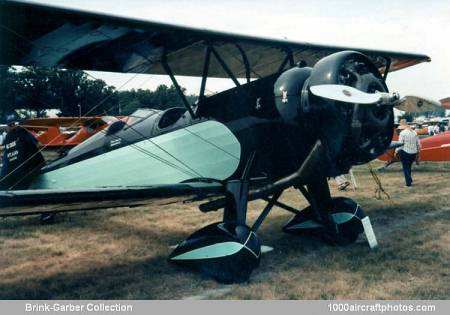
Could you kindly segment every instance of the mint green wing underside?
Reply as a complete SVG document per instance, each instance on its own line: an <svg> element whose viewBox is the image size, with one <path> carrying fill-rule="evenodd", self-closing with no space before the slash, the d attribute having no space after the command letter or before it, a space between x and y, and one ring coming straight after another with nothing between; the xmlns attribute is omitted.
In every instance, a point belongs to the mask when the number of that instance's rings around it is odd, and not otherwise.
<svg viewBox="0 0 450 315"><path fill-rule="evenodd" d="M215 121L205 121L127 146L43 174L37 177L31 185L31 189L89 188L111 186L141 186L178 183L194 178L202 177L223 180L231 176L237 169L240 161L241 151L240 143L230 130L224 125Z"/></svg>

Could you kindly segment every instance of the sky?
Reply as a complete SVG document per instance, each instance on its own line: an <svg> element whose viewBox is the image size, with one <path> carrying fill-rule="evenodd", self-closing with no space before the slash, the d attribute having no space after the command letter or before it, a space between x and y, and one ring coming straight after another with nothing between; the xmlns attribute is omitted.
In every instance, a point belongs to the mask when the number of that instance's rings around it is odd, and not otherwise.
<svg viewBox="0 0 450 315"><path fill-rule="evenodd" d="M28 0L28 2L42 3L129 17L208 29L266 37L324 44L427 54L431 59L431 63L424 63L389 74L387 82L390 91L396 91L403 95L416 95L436 100L450 96L450 0L316 0L277 1L261 0L256 1L244 0L189 0L114 0ZM134 88L154 89L160 84L171 85L170 80L166 77L140 74L124 85L134 75L94 72L90 72L94 77L102 79L122 90ZM216 79L208 80L207 89L213 93L232 86L230 80ZM178 77L180 84L193 94L198 94L200 80L192 78Z"/></svg>

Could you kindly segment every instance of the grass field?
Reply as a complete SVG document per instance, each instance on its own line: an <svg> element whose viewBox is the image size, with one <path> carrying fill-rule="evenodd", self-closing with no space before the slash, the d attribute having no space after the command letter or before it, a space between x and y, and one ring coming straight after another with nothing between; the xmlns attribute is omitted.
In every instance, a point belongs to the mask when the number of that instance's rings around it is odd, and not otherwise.
<svg viewBox="0 0 450 315"><path fill-rule="evenodd" d="M414 184L412 188L405 188L400 166L392 165L387 171L377 173L392 200L374 198L375 185L366 165L353 168L359 186L356 191L337 192L335 182L330 181L333 196L343 195L357 200L371 218L380 246L372 251L363 237L354 244L346 247L330 247L317 239L287 235L281 232L281 227L293 215L275 207L262 226L258 234L263 244L273 247L273 251L263 255L260 267L254 271L249 282L237 285L222 285L197 273L181 269L167 262L167 257L171 251L169 246L178 243L196 230L210 223L220 220L221 213L201 214L194 205L175 204L150 208L120 209L95 212L82 212L60 215L54 225L40 225L38 217L7 218L0 221L0 299L171 299L194 298L217 299L450 299L450 163L423 163L413 170ZM300 209L307 204L295 190L289 190L283 194L281 200ZM253 221L265 203L257 200L249 205L249 220Z"/></svg>

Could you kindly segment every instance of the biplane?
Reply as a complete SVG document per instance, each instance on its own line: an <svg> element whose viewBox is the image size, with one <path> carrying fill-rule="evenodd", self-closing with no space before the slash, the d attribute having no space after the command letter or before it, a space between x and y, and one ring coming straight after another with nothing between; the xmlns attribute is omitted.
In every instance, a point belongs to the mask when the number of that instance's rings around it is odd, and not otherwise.
<svg viewBox="0 0 450 315"><path fill-rule="evenodd" d="M420 110L423 103L419 98L400 98L398 93L389 93L386 84L388 73L431 60L427 55L330 46L226 33L14 1L2 1L0 5L0 63L5 65L40 66L127 73L143 73L169 76L183 101L184 107L138 112L133 123L116 122L72 149L63 157L43 166L34 162L41 151L24 146L19 138L11 139L7 147L12 158L2 182L3 189L0 193L1 216L145 205L163 199L200 201L199 209L203 212L223 210L223 219L198 230L176 247L169 257L171 262L197 269L222 282L239 282L247 280L261 259L261 247L257 234L259 228L275 205L295 215L282 229L290 233L308 233L314 230L327 242L337 245L352 244L363 231L374 244L374 235L370 223L361 206L351 199L331 196L326 178L345 173L354 165L366 163L382 154L391 143L394 118L393 107ZM201 77L197 104L189 104L178 83L177 76ZM301 211L278 200L288 187L294 187L311 205ZM207 80L212 77L232 79L234 87L211 96L205 94ZM254 223L247 222L247 202L257 199L264 199L267 203Z"/></svg>

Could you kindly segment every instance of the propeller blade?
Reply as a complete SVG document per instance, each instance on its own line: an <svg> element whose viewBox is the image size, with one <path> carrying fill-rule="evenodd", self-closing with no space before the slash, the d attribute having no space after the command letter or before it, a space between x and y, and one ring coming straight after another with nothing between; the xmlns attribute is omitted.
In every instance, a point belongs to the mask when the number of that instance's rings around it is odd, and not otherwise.
<svg viewBox="0 0 450 315"><path fill-rule="evenodd" d="M382 93L366 93L350 86L330 84L326 84L322 85L310 86L310 91L315 95L324 98L341 102L361 104L375 104L379 102L382 98Z"/></svg>
<svg viewBox="0 0 450 315"><path fill-rule="evenodd" d="M395 106L396 109L407 112L424 112L443 111L444 109L439 102L415 96L404 96Z"/></svg>
<svg viewBox="0 0 450 315"><path fill-rule="evenodd" d="M399 100L398 92L392 94L379 92L373 93L367 93L350 86L330 84L325 84L323 85L318 85L310 87L311 93L317 96L336 101L349 103L364 104L368 105L373 104L393 106L399 110L407 112L420 112L441 111L445 109L439 102L415 96L406 96Z"/></svg>

